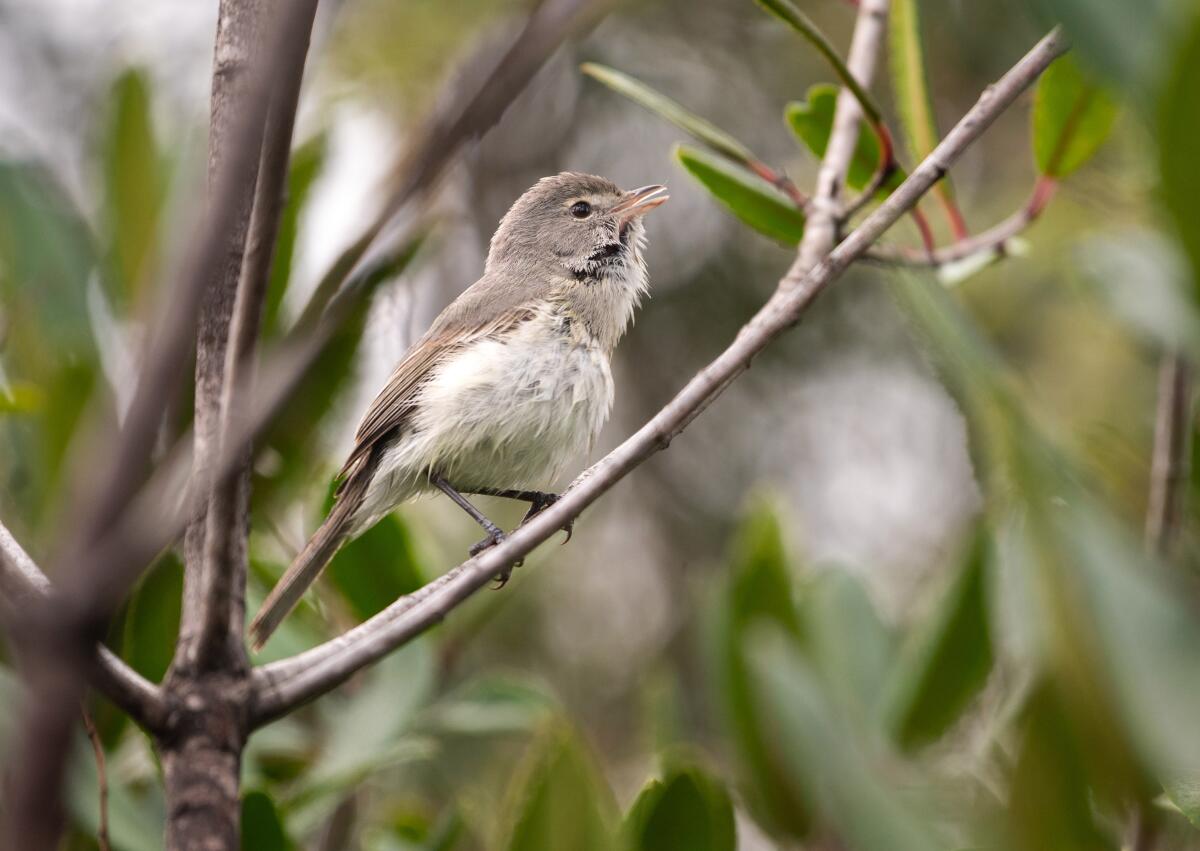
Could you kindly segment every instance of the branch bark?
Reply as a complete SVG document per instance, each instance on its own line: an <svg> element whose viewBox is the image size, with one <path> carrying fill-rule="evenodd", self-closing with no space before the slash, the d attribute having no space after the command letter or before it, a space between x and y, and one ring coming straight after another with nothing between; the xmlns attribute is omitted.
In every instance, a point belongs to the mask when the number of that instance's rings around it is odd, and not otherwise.
<svg viewBox="0 0 1200 851"><path fill-rule="evenodd" d="M253 144L254 159L227 210L234 223L220 263L206 287L197 325L193 435L194 476L205 479L220 448L222 416L222 381L226 368L229 331L245 257L245 249L261 161L262 133ZM189 524L185 538L184 596L173 673L200 665L200 643L206 616L213 614L205 593L219 594L221 583L212 574L225 568L237 573L246 559L244 536L227 529L248 504L248 480L241 470L227 484L216 488L207 510ZM267 80L254 78L251 58L264 50L266 22L273 4L220 0L214 49L210 115L208 170L210 188L228 158L243 153L233 149L235 125L254 97L256 87L270 87ZM206 558L206 538L211 524L223 533L210 560ZM219 653L235 664L239 662L235 646L222 644ZM209 646L204 662L214 663L218 652ZM215 506L220 515L207 523L207 511ZM247 660L242 650L240 662L244 668Z"/></svg>
<svg viewBox="0 0 1200 851"><path fill-rule="evenodd" d="M283 203L293 131L305 61L316 9L316 0L293 0L304 9L292 18L293 31L283 34L284 41L290 46L272 94L251 216L245 241L246 249L230 321L225 366L221 383L219 439L207 458L196 455L201 474L219 462L220 447L226 445L252 391L254 355ZM249 665L241 630L244 622L252 446L246 445L233 475L215 489L208 507L202 560L199 576L202 586L198 633L193 644L179 643L187 666L205 670L227 667L243 669Z"/></svg>
<svg viewBox="0 0 1200 851"><path fill-rule="evenodd" d="M89 669L89 678L92 685L145 729L153 731L161 725L165 711L165 702L160 689L140 675L104 646L97 644ZM50 581L4 525L0 522L0 600L7 620L12 621L21 609L44 602L53 590Z"/></svg>
<svg viewBox="0 0 1200 851"><path fill-rule="evenodd" d="M1182 523L1184 500L1189 472L1192 400L1191 396L1192 370L1184 356L1174 351L1162 355L1159 370L1155 433L1145 531L1146 549L1161 557L1170 558L1177 542Z"/></svg>
<svg viewBox="0 0 1200 851"><path fill-rule="evenodd" d="M748 366L754 356L797 322L819 294L834 281L937 182L956 159L1016 100L1066 47L1058 30L1053 30L981 96L976 104L912 173L855 231L811 267L807 267L804 247L770 299L719 357L702 370L656 415L628 439L580 476L556 503L513 532L503 543L461 564L416 593L403 598L350 632L302 655L254 670L253 724L259 727L335 687L361 668L372 663L443 619L451 610L566 524L636 467L665 447Z"/></svg>

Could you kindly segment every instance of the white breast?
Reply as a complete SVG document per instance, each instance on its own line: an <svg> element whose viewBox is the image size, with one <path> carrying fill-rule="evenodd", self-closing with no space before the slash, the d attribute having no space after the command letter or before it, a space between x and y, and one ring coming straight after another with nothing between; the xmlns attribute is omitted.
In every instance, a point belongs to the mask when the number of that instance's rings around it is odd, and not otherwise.
<svg viewBox="0 0 1200 851"><path fill-rule="evenodd" d="M428 470L439 473L464 492L476 488L547 490L569 461L588 450L610 413L614 393L608 355L597 346L585 345L561 332L561 322L548 311L524 323L506 340L481 340L469 346L440 366L421 391L411 427L385 455L367 498L369 514L381 514L425 487Z"/></svg>

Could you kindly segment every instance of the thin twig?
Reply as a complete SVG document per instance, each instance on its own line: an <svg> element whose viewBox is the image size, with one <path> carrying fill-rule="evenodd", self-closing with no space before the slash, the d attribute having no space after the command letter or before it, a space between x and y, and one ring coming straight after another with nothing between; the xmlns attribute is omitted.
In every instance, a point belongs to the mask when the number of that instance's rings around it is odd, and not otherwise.
<svg viewBox="0 0 1200 851"><path fill-rule="evenodd" d="M884 264L936 268L963 260L981 253L992 252L1002 255L1007 253L1010 241L1029 228L1039 217L1050 199L1056 185L1052 179L1042 178L1037 183L1029 201L1017 211L993 227L976 235L928 253L908 248L884 245L876 246L866 254L865 259Z"/></svg>
<svg viewBox="0 0 1200 851"><path fill-rule="evenodd" d="M799 255L775 293L718 358L703 369L662 409L639 430L578 478L557 502L513 532L503 543L457 566L422 589L399 600L350 632L296 658L255 669L252 680L256 696L252 722L260 726L327 692L360 670L441 620L460 603L552 535L644 461L664 448L748 366L752 358L799 320L817 296L927 192L971 143L990 126L1066 47L1057 29L1053 30L981 97L977 103L896 191L815 266L805 267Z"/></svg>
<svg viewBox="0 0 1200 851"><path fill-rule="evenodd" d="M110 851L108 809L108 798L109 794L105 756L102 742L91 715L86 708L80 708L86 733L92 745L97 772L98 784L98 799L99 812L96 839L100 851Z"/></svg>

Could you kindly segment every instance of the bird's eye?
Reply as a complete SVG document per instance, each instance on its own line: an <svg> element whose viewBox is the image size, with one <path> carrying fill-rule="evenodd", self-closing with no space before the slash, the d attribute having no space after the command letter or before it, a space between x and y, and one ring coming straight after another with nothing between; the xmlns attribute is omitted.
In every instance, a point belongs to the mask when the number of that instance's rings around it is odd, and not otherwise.
<svg viewBox="0 0 1200 851"><path fill-rule="evenodd" d="M592 206L588 203L584 201L578 201L570 207L570 214L577 219L585 219L592 214Z"/></svg>

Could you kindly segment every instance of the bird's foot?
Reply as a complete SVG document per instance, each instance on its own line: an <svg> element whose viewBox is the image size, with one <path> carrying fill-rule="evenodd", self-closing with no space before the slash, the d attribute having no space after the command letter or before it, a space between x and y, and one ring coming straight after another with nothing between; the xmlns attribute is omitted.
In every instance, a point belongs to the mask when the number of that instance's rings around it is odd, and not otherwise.
<svg viewBox="0 0 1200 851"><path fill-rule="evenodd" d="M560 497L558 494L548 493L539 494L539 498L531 502L529 510L522 521L522 525L558 501ZM561 527L567 536L563 543L564 545L569 542L573 534L574 517Z"/></svg>
<svg viewBox="0 0 1200 851"><path fill-rule="evenodd" d="M469 555L473 557L486 550L503 542L507 536L497 528L490 531L487 537L473 545L469 550ZM494 590L498 590L506 585L509 580L513 569L522 565L524 560L520 559L510 566L503 569L495 578Z"/></svg>

